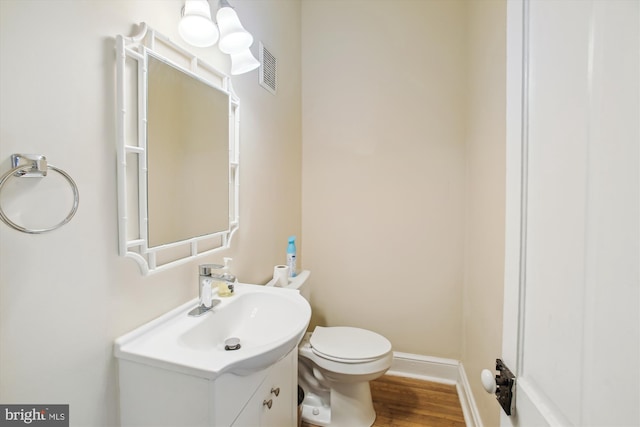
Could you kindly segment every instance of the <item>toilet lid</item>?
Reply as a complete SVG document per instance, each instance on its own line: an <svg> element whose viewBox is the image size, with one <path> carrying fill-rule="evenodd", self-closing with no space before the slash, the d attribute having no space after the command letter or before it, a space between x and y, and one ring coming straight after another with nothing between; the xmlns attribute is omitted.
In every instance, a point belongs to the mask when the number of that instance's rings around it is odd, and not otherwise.
<svg viewBox="0 0 640 427"><path fill-rule="evenodd" d="M311 336L310 341L311 347L317 352L332 358L347 360L363 360L374 359L385 355L392 350L391 343L384 337L374 332L363 329L351 327L325 327L317 326Z"/></svg>

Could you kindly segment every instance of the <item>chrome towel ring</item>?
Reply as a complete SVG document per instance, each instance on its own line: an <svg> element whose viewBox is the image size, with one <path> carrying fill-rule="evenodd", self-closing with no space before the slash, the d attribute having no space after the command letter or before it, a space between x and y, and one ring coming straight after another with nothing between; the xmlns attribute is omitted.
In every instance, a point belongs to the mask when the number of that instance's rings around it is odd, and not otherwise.
<svg viewBox="0 0 640 427"><path fill-rule="evenodd" d="M30 229L19 225L10 220L5 213L0 204L0 219L8 225L16 230L26 233L33 234L39 234L55 230L67 223L72 219L78 209L79 199L79 192L76 184L69 174L62 170L52 165L47 163L46 157L42 155L20 154L12 154L11 159L12 169L5 173L0 179L0 192L7 181L12 177L42 177L46 176L49 169L58 173L64 177L69 183L72 188L74 197L72 209L66 217L60 222L52 227L40 229Z"/></svg>

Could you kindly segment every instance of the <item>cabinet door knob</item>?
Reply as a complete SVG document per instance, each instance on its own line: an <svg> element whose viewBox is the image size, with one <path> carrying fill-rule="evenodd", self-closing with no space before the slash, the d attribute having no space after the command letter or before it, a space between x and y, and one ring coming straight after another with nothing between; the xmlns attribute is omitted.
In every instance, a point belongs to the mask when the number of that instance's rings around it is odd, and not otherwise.
<svg viewBox="0 0 640 427"><path fill-rule="evenodd" d="M280 392L280 388L278 387L276 388L272 388L271 391L272 394L275 394L276 397L278 397Z"/></svg>
<svg viewBox="0 0 640 427"><path fill-rule="evenodd" d="M271 409L273 403L272 399L268 399L270 400L264 400L263 402L263 406L267 406L269 410L270 409Z"/></svg>

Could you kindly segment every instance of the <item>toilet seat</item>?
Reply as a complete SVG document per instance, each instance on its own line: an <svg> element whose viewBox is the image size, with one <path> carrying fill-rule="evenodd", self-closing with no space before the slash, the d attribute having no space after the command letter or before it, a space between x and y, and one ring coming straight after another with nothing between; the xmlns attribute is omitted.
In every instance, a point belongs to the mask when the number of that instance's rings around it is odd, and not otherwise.
<svg viewBox="0 0 640 427"><path fill-rule="evenodd" d="M312 351L320 357L330 360L343 363L364 363L377 360L389 354L392 348L391 343L384 337L374 332L368 330L352 327L325 327L317 326L309 339Z"/></svg>

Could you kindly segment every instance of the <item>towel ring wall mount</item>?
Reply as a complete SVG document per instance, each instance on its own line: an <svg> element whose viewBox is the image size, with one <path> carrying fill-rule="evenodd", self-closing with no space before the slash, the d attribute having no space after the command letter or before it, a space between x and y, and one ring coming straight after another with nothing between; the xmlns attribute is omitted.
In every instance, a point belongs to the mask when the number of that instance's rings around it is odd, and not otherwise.
<svg viewBox="0 0 640 427"><path fill-rule="evenodd" d="M39 234L55 230L59 228L70 221L76 213L79 202L79 192L76 184L69 174L62 170L48 163L45 156L33 154L12 154L11 159L11 166L13 167L0 178L0 193L4 185L13 177L23 178L24 177L45 177L50 169L63 176L69 183L73 191L73 205L71 210L67 216L60 222L52 227L39 229L30 229L19 225L10 220L3 210L0 203L0 219L12 228L25 233L34 234Z"/></svg>

